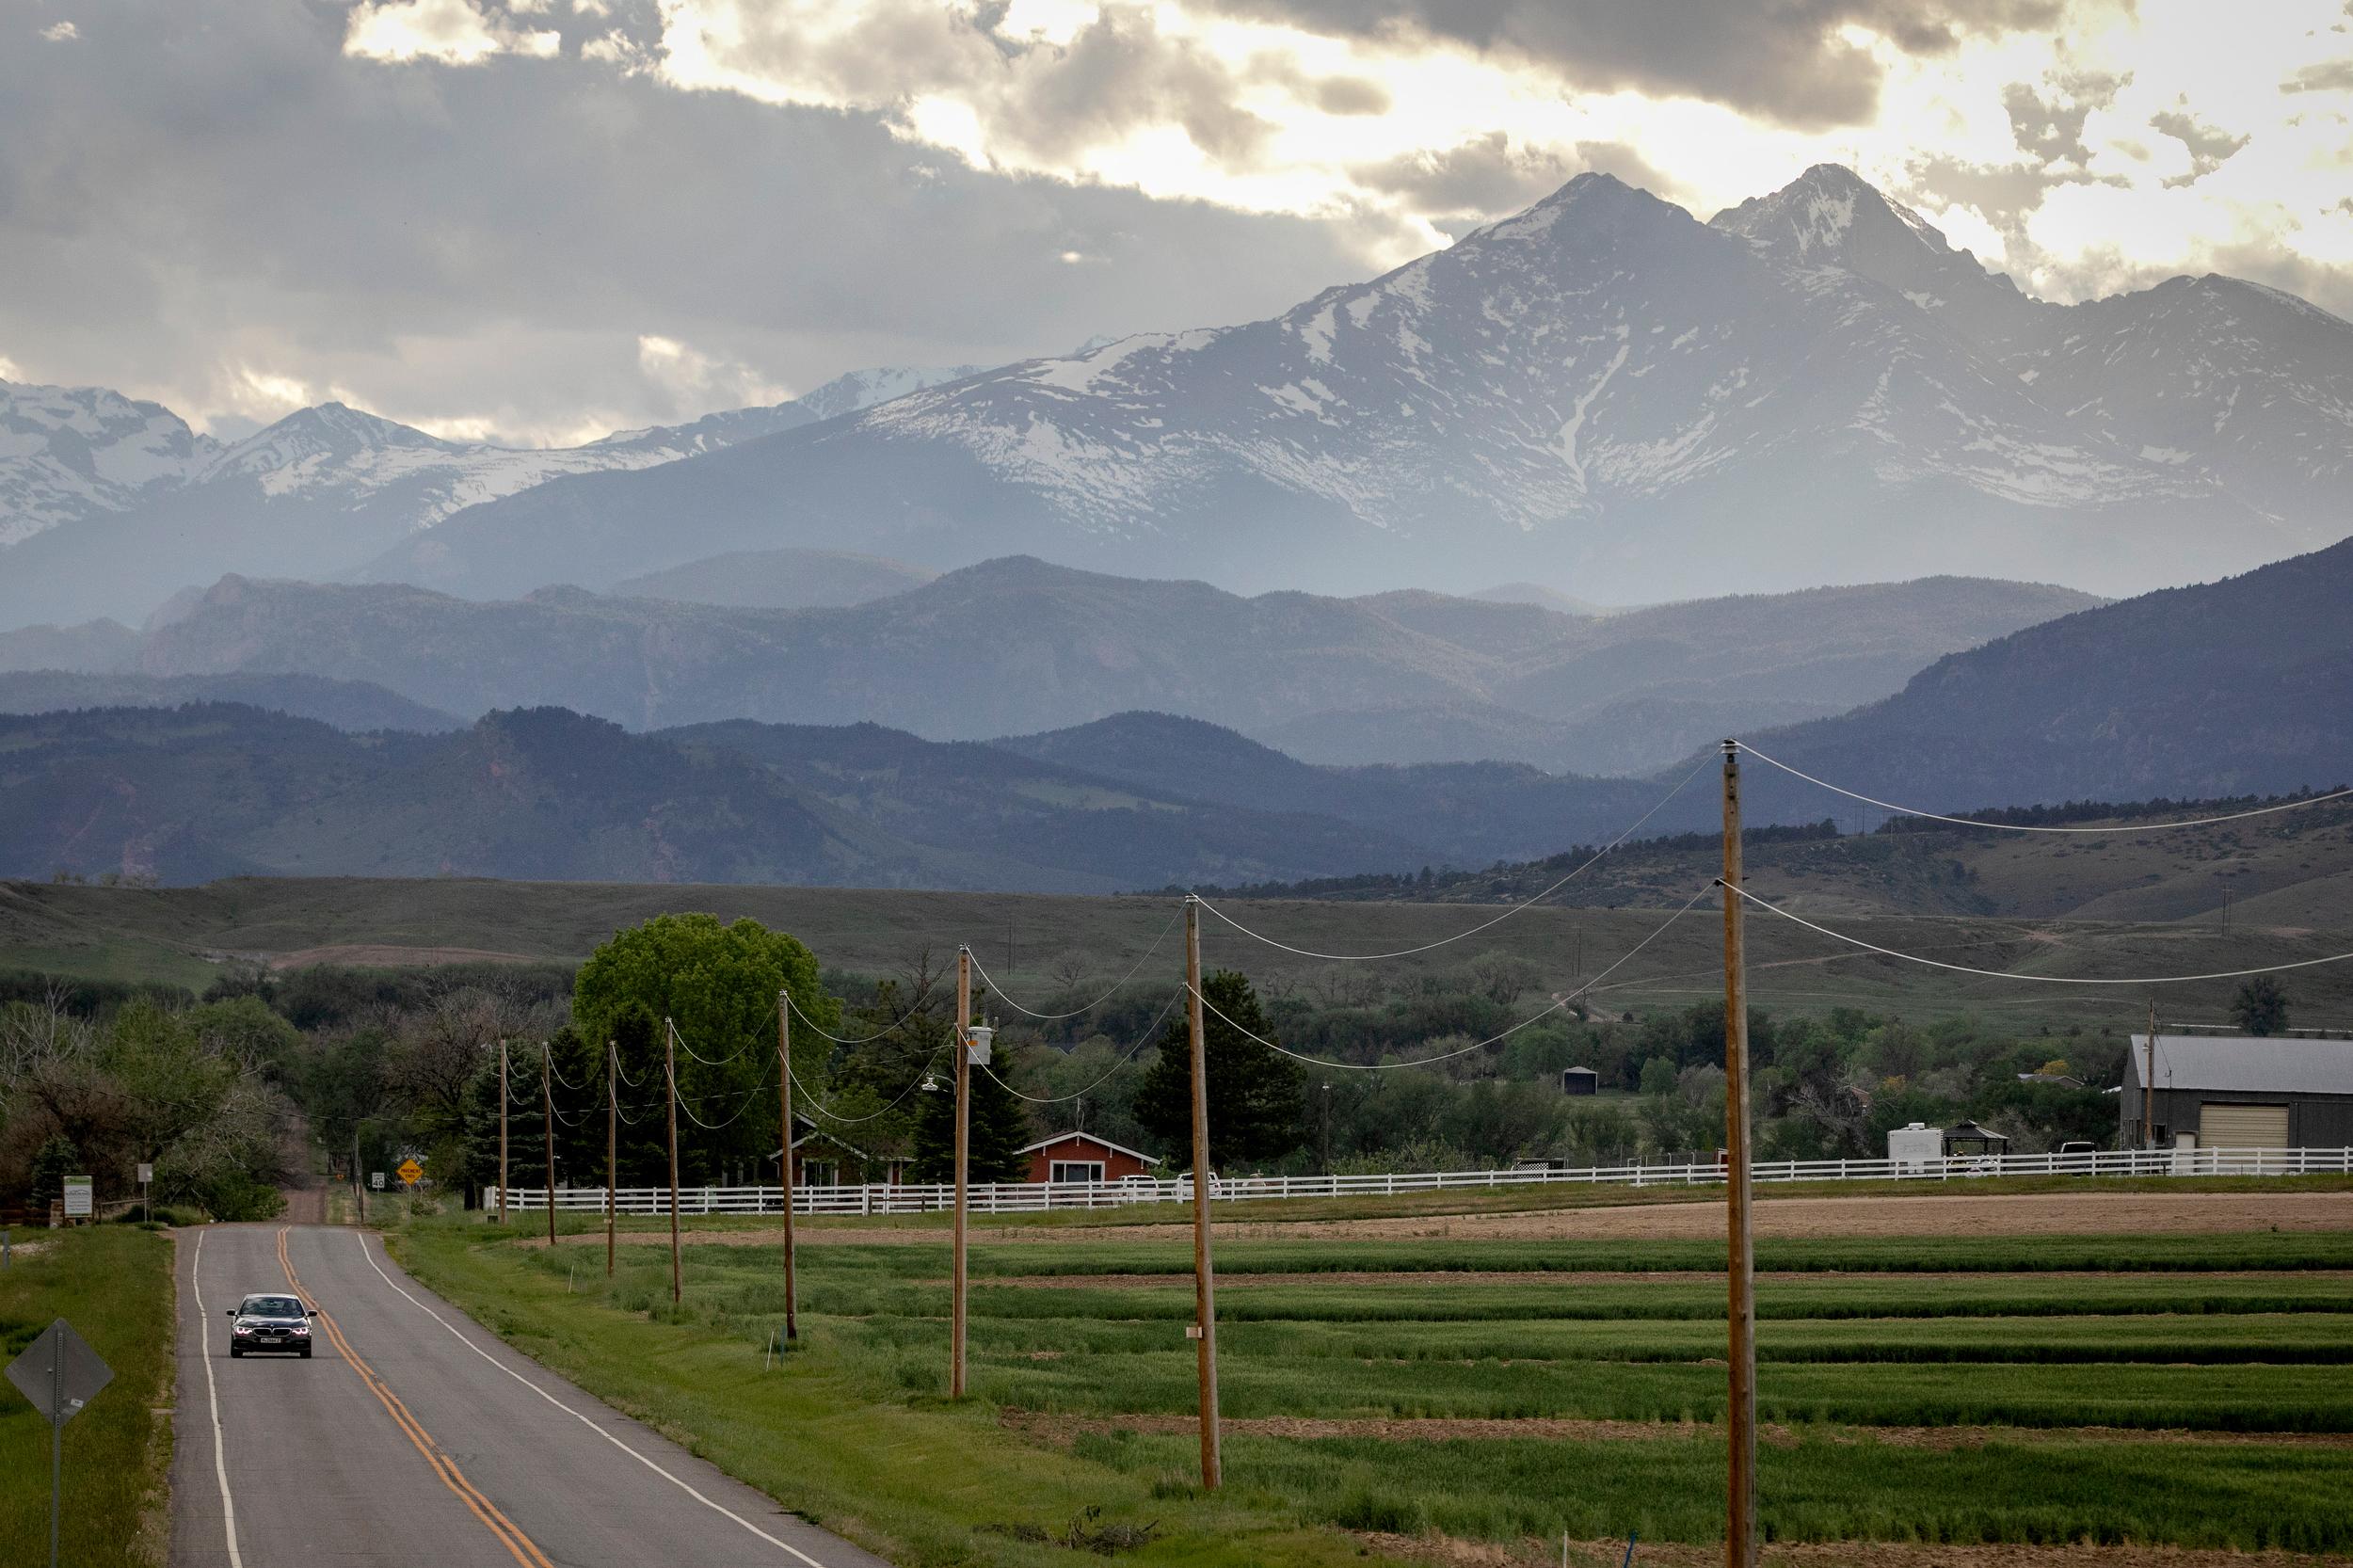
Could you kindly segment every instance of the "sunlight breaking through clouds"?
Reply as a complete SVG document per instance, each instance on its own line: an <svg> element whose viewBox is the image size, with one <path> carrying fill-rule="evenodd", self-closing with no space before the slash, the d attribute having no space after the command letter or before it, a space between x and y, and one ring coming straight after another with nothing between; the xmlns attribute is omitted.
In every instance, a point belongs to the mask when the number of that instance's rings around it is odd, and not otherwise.
<svg viewBox="0 0 2353 1568"><path fill-rule="evenodd" d="M921 0L660 0L648 31L597 25L572 53L679 89L878 117L897 136L987 171L1132 188L1151 197L1342 223L1370 263L1397 263L1522 205L1587 168L1616 173L1705 215L1782 184L1813 161L1847 162L2038 291L2076 297L2208 265L2318 270L2340 309L2353 291L2353 216L2342 203L2353 155L2353 34L2343 0L2280 0L2233 12L2225 49L2207 0L2089 0L1891 7L1847 0L1769 24L1725 12L1726 39L1674 23L1707 8L1662 0L1658 36L1646 40L1635 23L1501 1L1448 12L1396 0L1346 8L1309 0L1028 0L988 6ZM382 0L353 11L345 50L381 59L475 64L498 54L555 55L558 36L472 0ZM1755 56L1745 80L1717 56L1737 46ZM607 10L575 0L575 19Z"/></svg>

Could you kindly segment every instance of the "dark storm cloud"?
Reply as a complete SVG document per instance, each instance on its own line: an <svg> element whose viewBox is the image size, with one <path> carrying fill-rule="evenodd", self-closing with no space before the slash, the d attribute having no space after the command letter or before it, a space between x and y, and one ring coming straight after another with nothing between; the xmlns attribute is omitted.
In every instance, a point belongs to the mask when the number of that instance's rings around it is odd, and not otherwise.
<svg viewBox="0 0 2353 1568"><path fill-rule="evenodd" d="M971 170L947 155L894 139L873 116L765 106L728 93L684 93L601 64L501 57L479 67L391 66L341 55L346 11L284 0L184 0L162 8L84 9L73 45L0 50L0 352L37 378L183 389L200 406L239 366L350 391L396 415L435 418L502 409L513 428L600 407L627 421L671 414L635 362L639 334L667 336L800 387L858 363L980 361L1055 349L1093 334L1246 319L1368 271L1346 228ZM1195 135L1248 140L1248 125L1195 119ZM649 19L616 7L613 25L650 38ZM551 10L514 21L584 32ZM1066 266L1067 250L1109 264Z"/></svg>
<svg viewBox="0 0 2353 1568"><path fill-rule="evenodd" d="M1292 24L1325 35L1432 37L1543 63L1580 87L1704 98L1803 127L1864 122L1876 107L1881 72L1870 56L1839 37L1841 28L1856 24L1886 36L1911 55L1942 55L1969 35L2051 25L2060 13L2058 0L1779 0L1772 4L1725 4L1719 0L1213 0L1227 13Z"/></svg>

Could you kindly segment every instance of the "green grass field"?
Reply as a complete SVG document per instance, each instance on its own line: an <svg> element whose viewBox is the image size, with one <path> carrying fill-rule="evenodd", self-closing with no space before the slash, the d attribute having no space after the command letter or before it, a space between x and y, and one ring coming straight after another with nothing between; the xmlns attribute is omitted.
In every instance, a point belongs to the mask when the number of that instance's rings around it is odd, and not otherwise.
<svg viewBox="0 0 2353 1568"><path fill-rule="evenodd" d="M1227 1489L1216 1499L1196 1496L1189 1246L1120 1231L979 1231L973 1259L970 1400L946 1400L946 1240L916 1229L889 1244L831 1240L802 1250L804 1348L760 1370L783 1302L776 1249L692 1240L683 1310L669 1305L666 1248L629 1245L610 1284L596 1247L523 1248L445 1220L399 1238L402 1257L530 1352L627 1406L664 1416L724 1465L909 1563L1078 1561L1003 1532L1101 1507L1105 1520L1161 1527L1136 1562L1322 1563L1385 1531L1529 1551L1536 1541L1706 1543L1721 1534L1723 1364L1721 1246L1701 1241L1232 1240L1221 1245L1221 1361ZM1771 1539L1817 1542L2091 1543L2345 1553L2353 1539L2353 1235L2266 1232L2239 1235L1769 1239L1758 1248L1762 1513ZM899 1487L888 1478L951 1449L990 1484Z"/></svg>
<svg viewBox="0 0 2353 1568"><path fill-rule="evenodd" d="M18 1231L16 1261L0 1275L0 1363L12 1360L56 1318L63 1316L114 1370L114 1380L65 1430L66 1505L61 1523L61 1560L71 1564L162 1564L165 1552L165 1500L171 1440L169 1420L156 1413L171 1405L173 1308L170 1240L161 1234L135 1226L106 1225L56 1233ZM50 1428L12 1386L0 1383L0 1563L46 1563L50 1493Z"/></svg>
<svg viewBox="0 0 2353 1568"><path fill-rule="evenodd" d="M827 963L857 973L894 974L927 948L936 961L971 939L1000 982L1034 995L1056 957L1080 953L1106 978L1121 973L1164 931L1177 905L1165 896L1096 897L831 888L425 880L235 878L196 888L152 889L0 882L0 944L16 968L119 980L160 979L200 990L232 955L283 956L332 949L339 961L398 964L423 950L465 950L575 963L617 930L668 910L694 909L754 918L806 940ZM2249 918L2224 936L2203 919L2137 920L2058 909L2034 920L2044 939L2029 938L2018 917L1949 911L1907 918L1865 898L1853 907L1808 905L1842 931L1888 947L1977 965L2054 974L2155 974L2235 968L2330 952L2323 927L2341 922L2297 906L2297 928L2265 928ZM1900 1011L1917 1020L1965 1012L2013 1021L2027 1032L2041 1022L2118 1023L2117 1000L2059 986L2028 992L1854 952L1766 915L1750 920L1750 990L1755 1004L1781 1014L1817 1014L1840 1005ZM1385 971L1399 985L1487 950L1525 957L1563 981L1563 956L1577 951L1596 971L1652 933L1706 877L1695 870L1673 895L1625 892L1626 908L1536 906L1468 945L1400 960ZM1403 949L1447 937L1493 914L1492 905L1233 901L1234 916L1300 947L1339 952ZM1608 1008L1677 1005L1720 995L1721 936L1705 904L1657 940L1609 988ZM1258 944L1212 920L1204 923L1205 962L1241 967L1257 980L1308 979L1331 966ZM2353 1009L2353 970L2318 968L2297 978L2297 1004L2304 1016L2337 1017ZM2222 1019L2233 983L2169 987L2168 1000L2183 1018ZM2138 886L2130 856L2112 870L2120 887Z"/></svg>

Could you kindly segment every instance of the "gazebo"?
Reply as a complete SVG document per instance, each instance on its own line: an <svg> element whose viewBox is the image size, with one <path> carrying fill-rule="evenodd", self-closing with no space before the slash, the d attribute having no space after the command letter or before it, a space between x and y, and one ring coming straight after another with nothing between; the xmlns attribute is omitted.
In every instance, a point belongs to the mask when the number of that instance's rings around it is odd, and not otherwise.
<svg viewBox="0 0 2353 1568"><path fill-rule="evenodd" d="M1999 1155L2008 1154L2010 1139L1973 1121L1961 1121L1946 1128L1944 1135L1944 1148L1946 1157Z"/></svg>

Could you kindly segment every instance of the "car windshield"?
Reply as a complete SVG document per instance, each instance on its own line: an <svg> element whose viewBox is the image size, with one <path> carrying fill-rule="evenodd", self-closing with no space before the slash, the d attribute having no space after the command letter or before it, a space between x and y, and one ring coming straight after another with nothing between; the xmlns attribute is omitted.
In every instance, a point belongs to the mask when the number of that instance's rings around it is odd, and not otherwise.
<svg viewBox="0 0 2353 1568"><path fill-rule="evenodd" d="M301 1304L293 1298L278 1296L248 1297L240 1308L243 1315L264 1317L304 1317L304 1309Z"/></svg>

